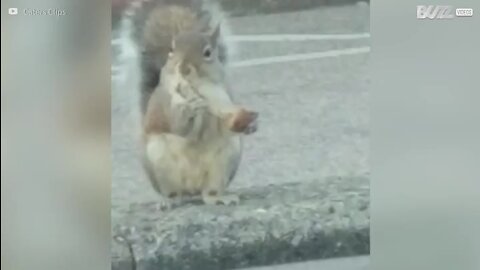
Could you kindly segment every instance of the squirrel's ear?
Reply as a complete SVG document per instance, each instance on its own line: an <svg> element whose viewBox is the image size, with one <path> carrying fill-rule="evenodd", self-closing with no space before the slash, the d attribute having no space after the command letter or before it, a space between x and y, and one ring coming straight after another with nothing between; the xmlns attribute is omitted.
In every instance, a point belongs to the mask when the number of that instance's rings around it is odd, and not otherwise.
<svg viewBox="0 0 480 270"><path fill-rule="evenodd" d="M213 43L213 46L217 45L220 34L220 23L218 23L215 28L210 37L211 43L212 45Z"/></svg>

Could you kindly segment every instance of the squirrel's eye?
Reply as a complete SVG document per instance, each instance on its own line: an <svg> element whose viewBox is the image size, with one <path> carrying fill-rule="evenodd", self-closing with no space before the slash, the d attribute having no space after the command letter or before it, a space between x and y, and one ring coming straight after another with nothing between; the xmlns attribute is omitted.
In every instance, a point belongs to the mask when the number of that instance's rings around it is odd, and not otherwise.
<svg viewBox="0 0 480 270"><path fill-rule="evenodd" d="M210 58L212 53L210 48L206 48L203 53L203 56L208 59Z"/></svg>

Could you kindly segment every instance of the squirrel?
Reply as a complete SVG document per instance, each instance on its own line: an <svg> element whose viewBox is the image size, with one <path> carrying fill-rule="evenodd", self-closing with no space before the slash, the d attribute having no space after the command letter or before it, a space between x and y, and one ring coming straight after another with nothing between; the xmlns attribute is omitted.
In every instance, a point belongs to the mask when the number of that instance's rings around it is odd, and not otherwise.
<svg viewBox="0 0 480 270"><path fill-rule="evenodd" d="M148 8L143 7L145 21L137 25L136 39L139 44L141 77L140 88L140 107L142 115L142 152L141 157L144 168L153 187L160 195L161 209L168 209L182 202L184 197L200 195L205 204L236 204L240 201L238 195L226 193L226 189L235 176L240 163L243 145L242 136L256 131L258 114L236 104L227 81L226 67L228 59L228 53L221 22L217 21L220 9L207 0L181 0L171 1L147 1Z"/></svg>

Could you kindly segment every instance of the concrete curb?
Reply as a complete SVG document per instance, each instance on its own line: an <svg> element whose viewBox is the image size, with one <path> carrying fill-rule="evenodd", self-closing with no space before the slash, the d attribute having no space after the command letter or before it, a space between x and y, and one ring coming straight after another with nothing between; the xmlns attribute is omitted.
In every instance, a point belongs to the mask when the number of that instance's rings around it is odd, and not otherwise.
<svg viewBox="0 0 480 270"><path fill-rule="evenodd" d="M158 211L156 203L133 205L128 209L113 208L112 224L116 224L112 231L114 239L112 243L112 269L132 270L137 269L171 269L220 270L344 256L352 256L369 254L369 184L366 178L332 178L306 183L264 187L238 190L242 200L241 204L235 207L221 206L211 206L188 204L168 212Z"/></svg>

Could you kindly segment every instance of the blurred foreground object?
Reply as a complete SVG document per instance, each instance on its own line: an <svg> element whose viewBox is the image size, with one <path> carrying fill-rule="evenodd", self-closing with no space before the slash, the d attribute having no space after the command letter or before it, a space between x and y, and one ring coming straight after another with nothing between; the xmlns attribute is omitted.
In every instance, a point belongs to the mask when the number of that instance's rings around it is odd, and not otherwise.
<svg viewBox="0 0 480 270"><path fill-rule="evenodd" d="M111 7L109 1L2 1L2 12L13 5L19 8L18 16L2 16L2 186L2 269L22 270L27 269L51 270L62 269L109 269L109 237L110 143L109 137L110 121L110 65L109 14ZM26 8L44 10L55 8L66 12L64 16L27 16L20 11Z"/></svg>

